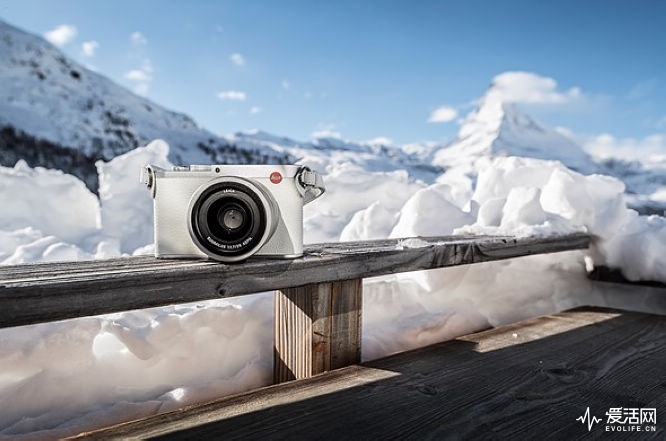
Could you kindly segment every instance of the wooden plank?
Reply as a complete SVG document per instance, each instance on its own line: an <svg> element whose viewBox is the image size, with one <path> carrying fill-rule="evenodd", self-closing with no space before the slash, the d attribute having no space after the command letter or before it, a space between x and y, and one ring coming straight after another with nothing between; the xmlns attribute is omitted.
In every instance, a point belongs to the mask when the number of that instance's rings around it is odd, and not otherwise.
<svg viewBox="0 0 666 441"><path fill-rule="evenodd" d="M585 248L589 246L589 237L583 233L562 236L517 238L488 236L417 238L312 245L306 247L304 257L292 260L252 258L242 264L224 264L208 261L184 260L160 260L149 257L114 259L106 261L81 262L0 267L0 328L63 319L218 298L222 298L316 283L355 279L401 272L430 269L538 254Z"/></svg>
<svg viewBox="0 0 666 441"><path fill-rule="evenodd" d="M92 439L142 439L159 436L169 439L295 439L312 438L345 439L561 439L599 438L608 436L603 424L596 424L591 431L577 419L589 408L592 414L606 421L605 413L611 407L636 408L656 408L658 412L656 432L641 432L640 439L665 439L664 425L660 418L666 402L663 368L666 364L666 316L590 308L582 308L495 329L304 380L282 384L196 406L119 425L108 429L82 435ZM637 432L614 432L614 439L637 439Z"/></svg>
<svg viewBox="0 0 666 441"><path fill-rule="evenodd" d="M361 362L361 336L362 296L362 279L333 282L331 292L331 308L330 345L330 368L325 370L336 369ZM313 374L324 372L324 370L313 371Z"/></svg>
<svg viewBox="0 0 666 441"><path fill-rule="evenodd" d="M317 292L312 298L312 309L314 313L312 319L312 341L311 345L312 361L312 369L309 376L331 370L331 351L332 313L332 301L331 297L333 285L337 282L317 284ZM284 381L288 378L274 376L275 384Z"/></svg>
<svg viewBox="0 0 666 441"><path fill-rule="evenodd" d="M360 362L361 332L362 280L355 280L316 284L276 291L275 296L275 338L274 361L274 383L299 379L308 378L314 375Z"/></svg>

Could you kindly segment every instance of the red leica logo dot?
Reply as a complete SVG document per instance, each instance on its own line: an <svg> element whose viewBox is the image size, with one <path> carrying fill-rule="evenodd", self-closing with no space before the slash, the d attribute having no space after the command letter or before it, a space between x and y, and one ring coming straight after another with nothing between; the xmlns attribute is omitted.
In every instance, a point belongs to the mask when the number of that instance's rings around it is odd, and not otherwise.
<svg viewBox="0 0 666 441"><path fill-rule="evenodd" d="M282 180L282 176L279 172L275 171L270 174L270 181L274 184L279 184Z"/></svg>

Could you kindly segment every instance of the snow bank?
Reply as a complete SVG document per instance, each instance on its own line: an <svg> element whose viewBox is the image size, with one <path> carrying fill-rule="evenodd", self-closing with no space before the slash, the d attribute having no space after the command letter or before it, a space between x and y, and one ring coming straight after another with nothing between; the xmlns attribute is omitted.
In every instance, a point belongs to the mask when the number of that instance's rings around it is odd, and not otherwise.
<svg viewBox="0 0 666 441"><path fill-rule="evenodd" d="M364 299L363 359L367 359L440 341L477 330L489 325L494 326L585 304L603 304L600 293L586 278L585 259L593 258L597 263L622 268L628 278L666 281L666 253L666 220L662 217L639 217L635 211L627 209L624 200L624 185L616 179L598 175L584 176L568 169L558 162L509 157L478 161L478 181L467 210L449 186L437 183L419 191L410 198L399 213L400 219L391 235L397 237L416 235L475 234L540 235L585 231L596 237L590 256L580 251L538 256L438 270L407 273L372 280L365 284Z"/></svg>
<svg viewBox="0 0 666 441"><path fill-rule="evenodd" d="M493 233L521 235L563 233L574 231L584 231L594 236L591 257L597 264L621 269L629 280L645 280L666 281L666 255L663 251L666 243L666 227L665 218L657 216L644 217L626 207L624 183L614 178L601 175L584 176L566 168L561 163L524 158L498 158L479 172L477 187L471 201L478 207L479 216L476 223L457 229L456 233Z"/></svg>
<svg viewBox="0 0 666 441"><path fill-rule="evenodd" d="M153 203L151 195L144 184L140 183L139 176L141 168L146 164L152 164L162 167L169 167L173 165L168 161L169 147L163 140L155 140L146 147L138 148L115 158L108 162L98 161L96 165L99 176L99 196L101 203L101 221L104 232L107 236L114 238L118 241L121 253L130 253L140 247L153 242Z"/></svg>
<svg viewBox="0 0 666 441"><path fill-rule="evenodd" d="M598 294L594 292L586 277L583 252L557 253L557 259L550 256L532 256L519 259L403 274L372 279L364 284L363 303L363 360L370 360L389 354L446 340L492 326L496 326L585 304L596 304Z"/></svg>
<svg viewBox="0 0 666 441"><path fill-rule="evenodd" d="M596 237L592 253L578 251L368 279L364 285L363 356L366 360L465 334L469 332L583 304L598 304L607 301L586 278L585 260L621 267L629 278L666 281L666 220L661 217L641 217L626 208L623 183L601 175L582 176L557 162L510 157L492 160L481 158L461 169L452 168L429 184L412 180L406 171L375 169L369 172L358 162L319 159L326 170L327 195L306 207L304 226L306 242L468 233L529 235L585 231ZM0 437L56 437L142 415L148 415L214 397L269 384L272 364L272 298L269 293L227 301L216 301L0 330ZM5 263L52 259L79 259L148 251L152 240L152 205L148 191L138 183L138 170L147 161L167 166L168 145L158 141L105 163L99 163L101 204L73 177L42 169L32 170L21 164L14 168L0 168L1 196L7 209L0 216L0 259ZM59 214L55 216L35 215L35 207ZM26 204L14 204L15 194L26 195ZM418 238L403 242L403 246L418 246ZM477 183L468 177L469 167L473 167Z"/></svg>
<svg viewBox="0 0 666 441"><path fill-rule="evenodd" d="M411 182L406 171L368 172L357 166L346 164L336 168L325 175L326 195L305 206L304 213L304 242L309 243L336 241L341 237L351 240L358 234L352 230L364 228L363 234L368 234L367 239L374 238L387 237L393 226L394 218L389 216L378 219L378 217L387 212L396 212L414 192L423 187L423 184Z"/></svg>
<svg viewBox="0 0 666 441"><path fill-rule="evenodd" d="M601 242L598 246L601 254L601 261L614 268L621 268L624 275L630 280L647 280L666 281L666 218L659 216L652 216L646 217L638 216L634 211L619 228L618 233L606 241Z"/></svg>
<svg viewBox="0 0 666 441"><path fill-rule="evenodd" d="M252 296L230 302L218 301L183 305L1 330L0 361L0 437L18 439L22 433L28 438L54 438L120 421L124 418L134 418L174 409L190 403L234 393L269 382L272 377L272 340L266 337L272 335L272 298L265 296Z"/></svg>
<svg viewBox="0 0 666 441"><path fill-rule="evenodd" d="M44 235L53 235L71 243L78 243L99 227L99 204L97 198L75 177L56 170L50 170L39 167L32 169L21 159L13 168L0 167L0 180L2 187L0 194L0 206L4 207L0 220L0 229L7 231L21 229L29 226L40 231Z"/></svg>
<svg viewBox="0 0 666 441"><path fill-rule="evenodd" d="M33 169L20 159L13 168L0 167L0 206L3 207L0 216L0 262L6 264L16 264L34 261L46 261L85 258L89 255L74 244L86 244L90 236L98 231L100 223L100 211L98 199L75 177L56 170L50 170L39 167Z"/></svg>
<svg viewBox="0 0 666 441"><path fill-rule="evenodd" d="M0 166L0 206L5 207L0 215L0 263L5 265L45 261L62 261L112 257L135 252L153 243L152 200L149 192L139 181L139 171L144 164L151 163L161 166L171 166L167 159L170 147L163 141L157 140L146 146L117 157L107 163L100 161L96 164L99 174L99 200L78 178L56 170L50 170L39 167L32 169L24 161L20 161L12 168Z"/></svg>
<svg viewBox="0 0 666 441"><path fill-rule="evenodd" d="M451 185L437 183L418 191L404 204L399 214L399 220L389 235L397 238L404 237L450 235L457 228L475 221L470 213L463 211L460 203L456 203Z"/></svg>

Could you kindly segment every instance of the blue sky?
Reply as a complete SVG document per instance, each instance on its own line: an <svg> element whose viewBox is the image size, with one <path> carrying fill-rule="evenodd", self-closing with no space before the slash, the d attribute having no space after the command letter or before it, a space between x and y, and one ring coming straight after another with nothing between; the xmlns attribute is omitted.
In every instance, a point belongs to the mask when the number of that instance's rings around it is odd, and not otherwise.
<svg viewBox="0 0 666 441"><path fill-rule="evenodd" d="M587 143L602 134L612 135L610 143L619 148L650 146L655 151L666 145L666 2L563 1L551 2L517 1L190 1L156 0L72 1L0 0L0 18L19 27L41 35L67 24L51 36L68 55L165 106L189 114L203 126L219 134L254 128L298 139L308 139L316 132L336 132L351 140L368 140L382 135L398 143L428 140L443 142L455 137L459 120L483 94L494 77L508 71L532 72L540 95L563 99L528 99L518 105L550 126L567 128ZM427 122L435 110L441 107L439 123Z"/></svg>

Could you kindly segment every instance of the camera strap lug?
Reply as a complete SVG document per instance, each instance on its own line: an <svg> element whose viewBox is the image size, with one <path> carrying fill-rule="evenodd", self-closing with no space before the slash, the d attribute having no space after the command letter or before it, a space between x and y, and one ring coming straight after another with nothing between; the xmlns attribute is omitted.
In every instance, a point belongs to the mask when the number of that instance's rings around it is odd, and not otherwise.
<svg viewBox="0 0 666 441"><path fill-rule="evenodd" d="M156 193L155 176L155 172L152 165L145 165L141 170L140 178L140 182L146 185L151 192L153 199Z"/></svg>
<svg viewBox="0 0 666 441"><path fill-rule="evenodd" d="M298 185L296 186L303 197L303 203L304 205L320 197L325 191L325 187L323 177L318 173L305 166L299 170L296 177Z"/></svg>

